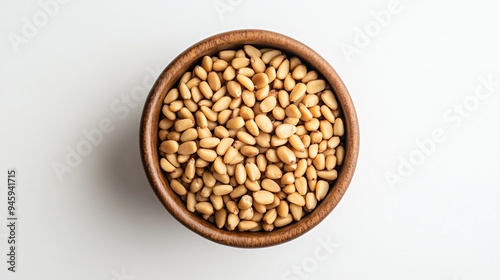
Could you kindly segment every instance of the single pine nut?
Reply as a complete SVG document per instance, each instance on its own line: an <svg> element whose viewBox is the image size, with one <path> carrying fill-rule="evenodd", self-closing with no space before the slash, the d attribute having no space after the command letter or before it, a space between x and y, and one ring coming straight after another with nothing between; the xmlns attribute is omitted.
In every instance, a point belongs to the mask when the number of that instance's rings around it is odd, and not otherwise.
<svg viewBox="0 0 500 280"><path fill-rule="evenodd" d="M281 216L276 218L274 222L274 226L278 228L281 227L283 227L289 224L293 221L293 218L291 214L288 214L286 217L282 218Z"/></svg>
<svg viewBox="0 0 500 280"><path fill-rule="evenodd" d="M337 164L338 165L340 166L343 163L345 155L345 148L343 146L339 146L334 150L336 150Z"/></svg>
<svg viewBox="0 0 500 280"><path fill-rule="evenodd" d="M191 97L191 93L188 87L185 83L181 83L179 86L179 88L180 96L184 99L190 99Z"/></svg>
<svg viewBox="0 0 500 280"><path fill-rule="evenodd" d="M267 165L266 169L265 176L270 179L279 179L282 177L282 173L281 169L277 166L272 164L268 165Z"/></svg>
<svg viewBox="0 0 500 280"><path fill-rule="evenodd" d="M263 113L267 113L273 110L275 107L277 103L277 101L276 97L272 96L267 96L260 104L260 108Z"/></svg>
<svg viewBox="0 0 500 280"><path fill-rule="evenodd" d="M260 73L258 74L257 74L252 77L252 81L257 89L260 89L268 85L269 84L269 80L268 76L264 73Z"/></svg>
<svg viewBox="0 0 500 280"><path fill-rule="evenodd" d="M168 140L167 141L163 141L160 145L160 150L165 153L176 153L179 147L179 145L176 141Z"/></svg>
<svg viewBox="0 0 500 280"><path fill-rule="evenodd" d="M195 205L197 202L195 198L197 196L192 192L188 192L186 198L186 208L191 212L195 212Z"/></svg>
<svg viewBox="0 0 500 280"><path fill-rule="evenodd" d="M245 220L238 222L238 230L241 231L248 231L253 229L259 225L258 223L254 221Z"/></svg>
<svg viewBox="0 0 500 280"><path fill-rule="evenodd" d="M265 178L267 179L262 180L261 185L263 189L273 193L278 192L281 190L280 186L273 180L269 179Z"/></svg>
<svg viewBox="0 0 500 280"><path fill-rule="evenodd" d="M285 113L287 117L292 118L299 118L301 117L301 113L297 106L293 104L291 104L285 109Z"/></svg>
<svg viewBox="0 0 500 280"><path fill-rule="evenodd" d="M343 122L341 118L336 118L333 127L333 134L336 136L343 136L344 134L344 127Z"/></svg>
<svg viewBox="0 0 500 280"><path fill-rule="evenodd" d="M221 72L225 70L229 65L229 64L226 60L222 59L221 59L213 62L212 69L214 71Z"/></svg>
<svg viewBox="0 0 500 280"><path fill-rule="evenodd" d="M278 68L285 59L286 57L286 56L282 54L277 56L272 59L271 60L269 63L272 67Z"/></svg>
<svg viewBox="0 0 500 280"><path fill-rule="evenodd" d="M216 172L223 175L227 173L227 167L226 165L220 156L219 156L217 157L216 157L212 166L213 166L215 172Z"/></svg>
<svg viewBox="0 0 500 280"><path fill-rule="evenodd" d="M240 199L238 203L238 208L241 210L245 210L251 208L253 203L253 199L252 196L248 195L243 195Z"/></svg>
<svg viewBox="0 0 500 280"><path fill-rule="evenodd" d="M232 213L231 213L229 214L228 215L226 228L231 231L235 229L238 225L240 223L240 219L239 218L236 214Z"/></svg>
<svg viewBox="0 0 500 280"><path fill-rule="evenodd" d="M255 117L255 121L260 130L266 133L271 133L273 130L273 126L271 120L264 114L260 114Z"/></svg>
<svg viewBox="0 0 500 280"><path fill-rule="evenodd" d="M295 188L300 195L304 195L306 194L308 189L307 182L306 178L304 177L301 177L297 178L294 184L295 186Z"/></svg>
<svg viewBox="0 0 500 280"><path fill-rule="evenodd" d="M316 71L312 70L308 72L307 72L305 76L301 79L301 82L306 83L310 81L315 80L318 78L318 75Z"/></svg>
<svg viewBox="0 0 500 280"><path fill-rule="evenodd" d="M328 192L329 188L329 186L328 182L323 180L319 180L316 184L315 191L315 196L317 200L318 201L319 201L323 200L326 196Z"/></svg>
<svg viewBox="0 0 500 280"><path fill-rule="evenodd" d="M290 124L282 124L278 126L277 126L275 131L276 135L277 136L282 139L287 139L296 133L297 129L298 128L294 125Z"/></svg>
<svg viewBox="0 0 500 280"><path fill-rule="evenodd" d="M247 145L240 148L240 153L245 156L248 157L254 157L258 155L259 153L258 149L257 148L252 146L247 146Z"/></svg>
<svg viewBox="0 0 500 280"><path fill-rule="evenodd" d="M226 86L227 88L228 93L233 97L236 98L241 96L242 95L242 91L241 84L235 81L229 81Z"/></svg>
<svg viewBox="0 0 500 280"><path fill-rule="evenodd" d="M221 126L218 126L214 128L214 132L215 136L216 136L222 139L230 136L228 131L225 127Z"/></svg>
<svg viewBox="0 0 500 280"><path fill-rule="evenodd" d="M224 138L222 139L221 139L218 145L216 150L217 154L221 156L225 155L229 148L233 144L234 140L231 138Z"/></svg>
<svg viewBox="0 0 500 280"><path fill-rule="evenodd" d="M298 65L293 69L292 76L295 80L301 80L307 74L307 70L306 66L301 64L302 65Z"/></svg>
<svg viewBox="0 0 500 280"><path fill-rule="evenodd" d="M303 214L303 208L294 204L290 204L290 213L291 213L293 218L295 221L299 221L302 218Z"/></svg>
<svg viewBox="0 0 500 280"><path fill-rule="evenodd" d="M206 137L208 138L201 139L199 143L199 144L201 148L214 148L218 146L220 142L220 139L216 137Z"/></svg>
<svg viewBox="0 0 500 280"><path fill-rule="evenodd" d="M224 195L231 193L233 191L233 187L230 185L217 185L213 187L212 192L213 194L221 196Z"/></svg>
<svg viewBox="0 0 500 280"><path fill-rule="evenodd" d="M250 61L252 67L256 73L262 73L266 70L266 66L264 62L262 61L260 57L252 56L250 60Z"/></svg>
<svg viewBox="0 0 500 280"><path fill-rule="evenodd" d="M296 157L294 153L289 148L285 146L280 146L276 151L276 153L279 159L283 162L287 164L290 164L295 162L296 161Z"/></svg>
<svg viewBox="0 0 500 280"><path fill-rule="evenodd" d="M335 110L338 108L338 104L332 91L328 90L326 90L321 94L321 98L323 101L330 109Z"/></svg>
<svg viewBox="0 0 500 280"><path fill-rule="evenodd" d="M256 202L264 205L268 205L274 202L274 196L271 192L264 190L260 190L253 193L253 198Z"/></svg>
<svg viewBox="0 0 500 280"><path fill-rule="evenodd" d="M307 94L302 100L301 102L310 110L311 110L311 107L316 106L319 102L319 98L317 95L311 94ZM315 117L320 117L320 115L319 115Z"/></svg>
<svg viewBox="0 0 500 280"><path fill-rule="evenodd" d="M236 54L236 51L232 50L222 50L224 51L220 51L218 57L219 55L219 58L227 62L228 62L235 58Z"/></svg>
<svg viewBox="0 0 500 280"><path fill-rule="evenodd" d="M250 64L250 60L248 58L244 57L236 57L238 58L234 58L231 62L231 66L236 69L239 69L248 66Z"/></svg>
<svg viewBox="0 0 500 280"><path fill-rule="evenodd" d="M304 197L297 192L290 194L287 197L287 201L294 204L298 206L303 206L305 205L305 201Z"/></svg>
<svg viewBox="0 0 500 280"><path fill-rule="evenodd" d="M243 184L244 184L247 178L246 170L243 164L239 163L241 164L237 164L235 168L235 178L238 184L242 185Z"/></svg>
<svg viewBox="0 0 500 280"><path fill-rule="evenodd" d="M276 77L281 80L285 79L286 75L288 75L289 71L290 63L288 59L285 59L280 65L277 69L276 73Z"/></svg>
<svg viewBox="0 0 500 280"><path fill-rule="evenodd" d="M282 200L277 207L277 212L279 217L283 218L287 216L289 213L289 207L287 202L283 200Z"/></svg>
<svg viewBox="0 0 500 280"><path fill-rule="evenodd" d="M251 79L243 75L239 74L236 77L236 79L242 86L251 91L253 91L255 87Z"/></svg>
<svg viewBox="0 0 500 280"><path fill-rule="evenodd" d="M229 105L232 100L231 99L229 96L224 96L216 101L212 107L212 110L216 112L220 112L230 107L229 106Z"/></svg>
<svg viewBox="0 0 500 280"><path fill-rule="evenodd" d="M287 172L282 176L281 181L280 179L281 184L285 185L292 184L295 182L295 178L293 172Z"/></svg>
<svg viewBox="0 0 500 280"><path fill-rule="evenodd" d="M301 100L305 96L307 88L306 84L302 83L297 83L290 94L289 98L290 102L294 102L298 100Z"/></svg>
<svg viewBox="0 0 500 280"><path fill-rule="evenodd" d="M223 79L227 81L231 81L232 80L236 77L236 73L235 69L231 66L229 66L224 70L223 75Z"/></svg>
<svg viewBox="0 0 500 280"><path fill-rule="evenodd" d="M202 60L201 65L207 73L208 72L212 71L213 60L208 56L204 56Z"/></svg>
<svg viewBox="0 0 500 280"><path fill-rule="evenodd" d="M215 222L217 227L220 228L224 227L225 223L226 223L227 215L227 211L224 209L220 209L215 212Z"/></svg>
<svg viewBox="0 0 500 280"><path fill-rule="evenodd" d="M178 149L178 154L183 155L190 155L196 153L197 149L197 147L196 142L192 141L188 141L181 144Z"/></svg>
<svg viewBox="0 0 500 280"><path fill-rule="evenodd" d="M179 95L179 92L177 88L173 88L168 92L163 101L165 105L166 103L167 105L178 99Z"/></svg>
<svg viewBox="0 0 500 280"><path fill-rule="evenodd" d="M245 76L251 78L255 75L255 71L251 68L247 67L243 67L243 68L238 69L238 74L244 75Z"/></svg>
<svg viewBox="0 0 500 280"><path fill-rule="evenodd" d="M238 129L244 127L245 123L245 120L241 117L236 117L227 121L226 126L229 129Z"/></svg>
<svg viewBox="0 0 500 280"><path fill-rule="evenodd" d="M178 194L179 195L186 195L187 193L187 191L183 184L177 180L171 180L170 182L170 186L174 192Z"/></svg>
<svg viewBox="0 0 500 280"><path fill-rule="evenodd" d="M312 94L314 94L320 92L324 90L326 86L326 82L324 80L320 79L316 80L314 80L307 82L307 93Z"/></svg>
<svg viewBox="0 0 500 280"><path fill-rule="evenodd" d="M220 210L224 206L224 202L223 201L222 196L214 194L216 193L214 191L210 196L209 198L215 210Z"/></svg>

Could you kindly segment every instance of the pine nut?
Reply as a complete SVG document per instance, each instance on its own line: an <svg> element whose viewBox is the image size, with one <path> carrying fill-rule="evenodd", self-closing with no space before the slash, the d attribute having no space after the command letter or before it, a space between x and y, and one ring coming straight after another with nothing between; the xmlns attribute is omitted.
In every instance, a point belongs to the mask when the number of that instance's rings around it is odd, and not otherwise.
<svg viewBox="0 0 500 280"><path fill-rule="evenodd" d="M314 94L320 92L324 90L326 86L326 82L324 80L320 79L316 80L314 80L307 82L307 93L312 94Z"/></svg>
<svg viewBox="0 0 500 280"><path fill-rule="evenodd" d="M226 61L222 59L221 59L213 62L213 71L221 72L225 70L229 65L230 64Z"/></svg>
<svg viewBox="0 0 500 280"><path fill-rule="evenodd" d="M177 180L171 180L170 182L170 186L174 192L175 192L179 195L186 195L187 193L187 191L183 184Z"/></svg>
<svg viewBox="0 0 500 280"><path fill-rule="evenodd" d="M281 80L285 79L286 75L288 75L289 71L289 68L290 64L288 59L285 59L280 65L277 69L276 73L276 77Z"/></svg>
<svg viewBox="0 0 500 280"><path fill-rule="evenodd" d="M336 118L333 127L333 134L336 136L343 136L344 134L344 127L343 122L341 118Z"/></svg>
<svg viewBox="0 0 500 280"><path fill-rule="evenodd" d="M293 218L291 214L288 214L286 217L282 218L281 216L276 218L274 222L274 226L278 228L281 227L283 227L289 224L293 221Z"/></svg>
<svg viewBox="0 0 500 280"><path fill-rule="evenodd" d="M224 209L220 209L215 212L215 222L217 226L219 229L223 227L224 227L225 223L226 223L227 215L227 211Z"/></svg>
<svg viewBox="0 0 500 280"><path fill-rule="evenodd" d="M208 56L204 56L202 60L201 65L207 73L208 72L212 71L213 60Z"/></svg>
<svg viewBox="0 0 500 280"><path fill-rule="evenodd" d="M245 221L240 221L238 224L238 230L241 231L247 231L251 230L259 225L257 222L253 221L243 220Z"/></svg>
<svg viewBox="0 0 500 280"><path fill-rule="evenodd" d="M236 69L242 68L248 66L250 64L250 60L248 58L244 57L237 57L239 58L234 58L231 62L231 66Z"/></svg>
<svg viewBox="0 0 500 280"><path fill-rule="evenodd" d="M239 74L236 77L237 81L243 86L247 89L251 91L253 91L255 87L251 79L243 75Z"/></svg>
<svg viewBox="0 0 500 280"><path fill-rule="evenodd" d="M265 171L265 176L270 179L280 179L282 176L282 172L280 168L278 166L270 164L271 165L267 165L266 172Z"/></svg>
<svg viewBox="0 0 500 280"><path fill-rule="evenodd" d="M197 147L196 142L192 141L188 141L181 144L178 149L178 153L181 155L190 155L196 153L197 149Z"/></svg>
<svg viewBox="0 0 500 280"><path fill-rule="evenodd" d="M267 179L262 180L261 185L263 189L268 191L271 192L278 192L282 189L281 188L275 181L265 178Z"/></svg>
<svg viewBox="0 0 500 280"><path fill-rule="evenodd" d="M227 81L231 81L232 80L236 77L236 73L235 69L231 66L229 66L224 70L223 75L223 79Z"/></svg>
<svg viewBox="0 0 500 280"><path fill-rule="evenodd" d="M287 139L296 133L297 129L298 128L294 125L290 124L282 124L278 126L275 131L276 135L277 136L282 139Z"/></svg>
<svg viewBox="0 0 500 280"><path fill-rule="evenodd" d="M274 196L271 192L263 190L261 190L253 193L253 199L257 202L261 204L266 205L270 204L274 202Z"/></svg>
<svg viewBox="0 0 500 280"><path fill-rule="evenodd" d="M345 154L345 148L342 146L338 146L336 149L337 165L341 166L344 160Z"/></svg>
<svg viewBox="0 0 500 280"><path fill-rule="evenodd" d="M281 146L283 147L279 147L276 151L276 153L279 159L283 162L289 164L294 163L296 160L295 154L289 148L285 146Z"/></svg>
<svg viewBox="0 0 500 280"><path fill-rule="evenodd" d="M160 146L160 149L162 152L171 154L172 153L176 153L179 147L179 145L176 141L168 140L163 142L162 142Z"/></svg>
<svg viewBox="0 0 500 280"><path fill-rule="evenodd" d="M269 84L269 80L268 76L264 73L260 73L258 74L257 74L252 77L252 81L257 89L260 89L264 87Z"/></svg>
<svg viewBox="0 0 500 280"><path fill-rule="evenodd" d="M214 191L210 196L209 198L215 210L221 210L224 205L224 203L221 195L216 195Z"/></svg>
<svg viewBox="0 0 500 280"><path fill-rule="evenodd" d="M240 220L238 216L232 213L231 212L228 216L227 221L227 226L228 230L233 230L237 227L240 222Z"/></svg>
<svg viewBox="0 0 500 280"><path fill-rule="evenodd" d="M328 90L326 90L321 94L321 98L323 101L330 109L335 110L338 108L338 104L332 91Z"/></svg>
<svg viewBox="0 0 500 280"><path fill-rule="evenodd" d="M231 193L233 191L233 187L230 185L218 185L213 187L212 192L213 194L221 196L224 195Z"/></svg>
<svg viewBox="0 0 500 280"><path fill-rule="evenodd" d="M262 73L266 70L266 66L264 62L262 61L260 57L252 56L250 60L250 61L252 67L256 73Z"/></svg>
<svg viewBox="0 0 500 280"><path fill-rule="evenodd" d="M297 83L290 94L289 98L290 102L294 102L301 99L305 96L307 88L307 86L303 83Z"/></svg>
<svg viewBox="0 0 500 280"><path fill-rule="evenodd" d="M214 210L214 209L211 203L207 202L200 202L195 205L196 210L201 213L206 215L210 215L213 214Z"/></svg>
<svg viewBox="0 0 500 280"><path fill-rule="evenodd" d="M328 192L329 188L329 186L328 182L323 180L319 180L316 184L315 191L315 196L317 200L318 201L319 201L323 200L326 196Z"/></svg>
<svg viewBox="0 0 500 280"><path fill-rule="evenodd" d="M269 64L271 60L272 59L277 56L281 54L281 51L277 50L270 50L270 51L263 53L261 57L262 61L266 64Z"/></svg>
<svg viewBox="0 0 500 280"><path fill-rule="evenodd" d="M253 199L252 196L248 195L243 195L239 201L238 204L238 208L241 210L245 210L251 208L253 203Z"/></svg>
<svg viewBox="0 0 500 280"><path fill-rule="evenodd" d="M291 213L293 218L295 221L299 221L302 217L303 213L303 208L300 206L294 204L290 204L290 213Z"/></svg>
<svg viewBox="0 0 500 280"><path fill-rule="evenodd" d="M223 138L219 143L217 147L216 151L219 156L221 156L225 155L230 146L233 144L234 140L230 138Z"/></svg>

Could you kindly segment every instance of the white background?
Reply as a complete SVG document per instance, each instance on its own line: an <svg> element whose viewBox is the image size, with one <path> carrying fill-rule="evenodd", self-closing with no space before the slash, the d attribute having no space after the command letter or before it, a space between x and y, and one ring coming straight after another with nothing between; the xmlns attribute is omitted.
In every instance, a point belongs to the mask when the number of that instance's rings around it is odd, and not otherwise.
<svg viewBox="0 0 500 280"><path fill-rule="evenodd" d="M0 172L1 176L0 279L136 279L419 279L434 280L500 279L500 132L500 88L497 83L481 101L473 95L482 78L500 82L500 3L494 0L462 1L420 1L400 0L399 8L381 28L373 16L388 8L389 0L365 1L176 1L68 1L42 23L44 10L38 1L2 0L0 6ZM303 236L286 244L262 249L237 249L216 244L193 233L172 218L152 192L141 165L138 140L139 121L144 99L125 105L124 101L151 76L147 69L162 69L183 50L200 40L217 33L242 28L269 29L292 37L314 48L336 69L350 90L360 120L361 148L355 177L341 202L325 221ZM19 169L18 208L18 273L8 272L6 261L6 170L12 167ZM111 120L114 128L75 168L58 179L52 166L56 161L64 165L68 147L73 149L86 138L81 131L96 129L105 118ZM416 142L430 137L437 128L446 137L420 161L399 173L398 165L421 152ZM452 110L465 101L469 102L463 118ZM23 36L24 18L37 26ZM391 186L385 178L389 172L402 179ZM367 41L361 41L358 29L371 31ZM320 246L325 242L335 242L335 249L328 251ZM357 49L356 53L348 54L341 49L347 45ZM10 42L15 35L22 39L21 43ZM295 265L303 274L292 274ZM125 107L119 113L112 105Z"/></svg>

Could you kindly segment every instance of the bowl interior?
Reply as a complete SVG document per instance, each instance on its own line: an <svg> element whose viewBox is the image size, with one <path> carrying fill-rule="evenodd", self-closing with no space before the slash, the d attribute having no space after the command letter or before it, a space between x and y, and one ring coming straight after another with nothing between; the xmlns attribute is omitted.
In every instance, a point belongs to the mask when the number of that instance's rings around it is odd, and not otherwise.
<svg viewBox="0 0 500 280"><path fill-rule="evenodd" d="M359 135L357 117L351 98L345 86L333 68L319 55L310 48L291 38L277 33L261 30L238 30L215 35L194 45L175 58L165 69L155 83L146 101L141 122L141 154L145 170L151 185L160 200L170 213L179 221L190 229L204 237L221 244L239 247L261 247L279 244L293 239L305 233L324 219L336 206L345 192L353 176L357 160L359 145ZM186 209L185 204L169 186L168 180L159 165L158 138L158 124L160 119L163 100L169 90L176 85L181 76L201 61L202 57L206 55L212 56L222 50L229 49L236 49L246 44L250 44L259 47L268 47L280 49L290 56L296 56L311 69L316 70L330 85L335 94L344 118L345 133L343 140L346 152L344 162L339 170L339 174L325 199L319 203L315 209L300 220L282 228L276 229L270 232L242 232L219 229L213 224Z"/></svg>

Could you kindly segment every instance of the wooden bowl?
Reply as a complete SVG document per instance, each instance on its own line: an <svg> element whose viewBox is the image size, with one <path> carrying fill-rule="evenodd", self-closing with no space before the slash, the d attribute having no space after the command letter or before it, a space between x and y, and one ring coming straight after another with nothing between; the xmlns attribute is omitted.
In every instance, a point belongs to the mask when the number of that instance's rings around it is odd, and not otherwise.
<svg viewBox="0 0 500 280"><path fill-rule="evenodd" d="M359 130L356 112L347 89L335 70L317 53L303 44L289 37L273 32L261 30L238 30L215 35L203 40L187 49L172 61L164 70L156 81L145 103L141 122L140 135L140 146L143 164L150 183L154 191L165 207L175 218L189 229L206 238L218 243L238 247L262 247L274 245L289 241L307 232L323 220L337 205L348 187L355 171L359 148ZM222 50L241 47L246 44L250 44L260 47L269 47L279 49L290 55L296 56L311 69L315 69L330 85L335 94L343 115L345 128L344 142L345 150L345 159L333 184L324 200L320 202L316 208L300 220L289 225L269 232L240 232L221 229L197 215L188 211L184 203L180 198L170 187L167 179L159 164L159 151L158 124L160 119L163 100L169 90L176 85L182 74L189 70L201 61L202 57L206 55L211 56Z"/></svg>

